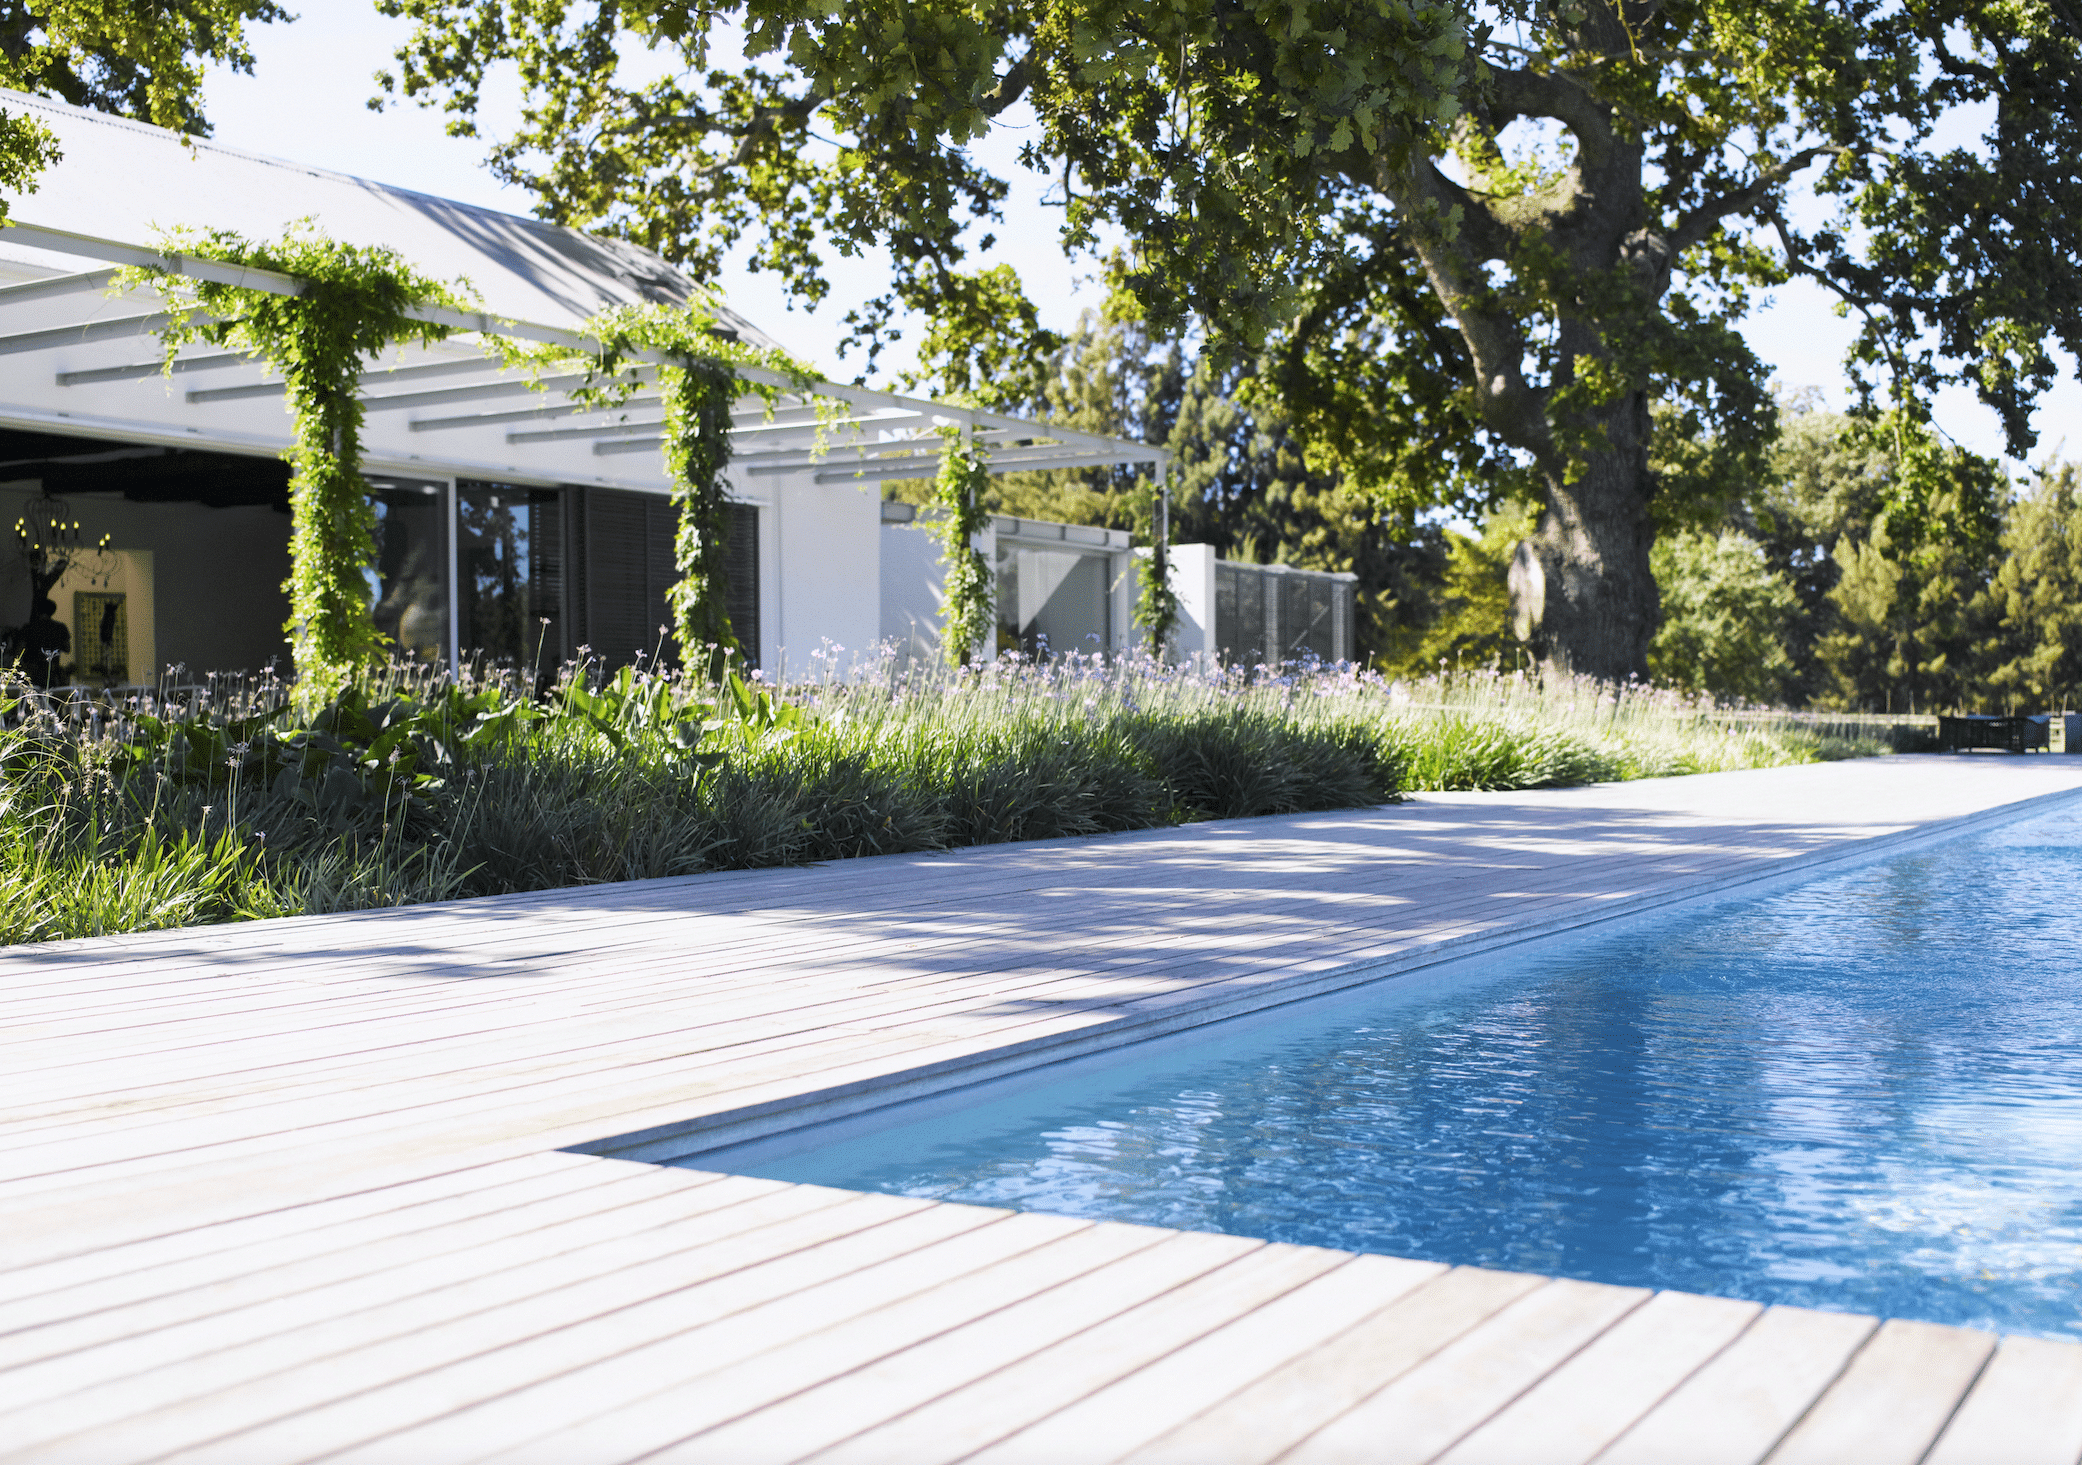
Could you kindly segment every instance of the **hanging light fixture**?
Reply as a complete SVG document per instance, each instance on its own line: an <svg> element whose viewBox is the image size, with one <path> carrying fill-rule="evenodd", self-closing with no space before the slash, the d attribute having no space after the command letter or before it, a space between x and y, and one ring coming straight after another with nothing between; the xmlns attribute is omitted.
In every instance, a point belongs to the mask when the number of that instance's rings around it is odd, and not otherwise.
<svg viewBox="0 0 2082 1465"><path fill-rule="evenodd" d="M32 603L47 597L68 572L76 573L94 587L104 587L112 581L118 563L106 533L90 545L80 522L65 500L45 492L29 502L13 526L19 552L31 571Z"/></svg>

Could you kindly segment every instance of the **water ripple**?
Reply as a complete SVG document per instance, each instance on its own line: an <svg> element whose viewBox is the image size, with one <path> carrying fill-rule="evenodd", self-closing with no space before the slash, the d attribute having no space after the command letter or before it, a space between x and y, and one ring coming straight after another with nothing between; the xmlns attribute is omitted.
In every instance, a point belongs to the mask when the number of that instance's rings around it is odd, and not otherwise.
<svg viewBox="0 0 2082 1465"><path fill-rule="evenodd" d="M2082 817L2063 811L1770 896L1543 949L1500 972L1418 996L1402 991L1235 1041L1212 1029L1196 1054L1115 1064L1109 1071L754 1169L786 1178L2020 1332L2082 1340Z"/></svg>

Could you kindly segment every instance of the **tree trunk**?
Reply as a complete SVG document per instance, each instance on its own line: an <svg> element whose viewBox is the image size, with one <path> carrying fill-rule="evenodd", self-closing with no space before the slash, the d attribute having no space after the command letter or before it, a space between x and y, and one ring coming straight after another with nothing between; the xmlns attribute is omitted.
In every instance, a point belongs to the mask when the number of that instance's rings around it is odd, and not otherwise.
<svg viewBox="0 0 2082 1465"><path fill-rule="evenodd" d="M1610 450L1588 456L1571 479L1559 464L1547 465L1545 500L1533 538L1520 545L1510 576L1514 623L1542 663L1557 670L1614 681L1647 677L1647 651L1660 619L1660 600L1649 563L1653 530L1648 509L1653 483L1647 460L1649 422L1645 396L1635 393L1602 414Z"/></svg>

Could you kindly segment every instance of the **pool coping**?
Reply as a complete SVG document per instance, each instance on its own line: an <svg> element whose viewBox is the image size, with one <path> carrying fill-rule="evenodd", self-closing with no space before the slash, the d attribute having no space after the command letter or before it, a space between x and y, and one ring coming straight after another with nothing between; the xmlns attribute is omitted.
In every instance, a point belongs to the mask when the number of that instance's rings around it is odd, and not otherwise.
<svg viewBox="0 0 2082 1465"><path fill-rule="evenodd" d="M1691 904L1752 896L2025 818L2082 797L2082 790L2059 790L1913 827L1779 858L1767 867L1738 871L1628 896L1509 927L1449 936L1394 955L1346 963L1253 990L1186 1001L1158 1015L1125 1015L1100 1026L1008 1043L999 1048L562 1146L563 1152L652 1163L690 1164L709 1154L844 1120L858 1120L883 1108L894 1109L1226 1021L1261 1014L1545 940ZM1406 803L1464 804L1470 795L1418 795Z"/></svg>

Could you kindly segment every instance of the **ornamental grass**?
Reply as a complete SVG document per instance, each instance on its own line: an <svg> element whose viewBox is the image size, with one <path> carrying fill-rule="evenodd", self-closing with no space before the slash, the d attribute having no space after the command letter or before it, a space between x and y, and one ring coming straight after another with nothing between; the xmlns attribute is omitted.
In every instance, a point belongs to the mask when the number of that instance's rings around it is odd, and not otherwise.
<svg viewBox="0 0 2082 1465"><path fill-rule="evenodd" d="M0 692L0 944L641 879L1372 805L1415 791L1535 788L1856 756L1909 747L1922 731L1900 719L1819 721L1784 713L1725 711L1652 689L1482 674L1399 684L1348 666L1167 664L1145 657L1005 657L976 671L827 647L809 680L778 686L728 676L721 684L633 668L606 679L579 662L539 696L511 669L477 666L453 676L397 665L310 709L274 676L220 677L143 692L38 694L15 682Z"/></svg>

